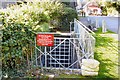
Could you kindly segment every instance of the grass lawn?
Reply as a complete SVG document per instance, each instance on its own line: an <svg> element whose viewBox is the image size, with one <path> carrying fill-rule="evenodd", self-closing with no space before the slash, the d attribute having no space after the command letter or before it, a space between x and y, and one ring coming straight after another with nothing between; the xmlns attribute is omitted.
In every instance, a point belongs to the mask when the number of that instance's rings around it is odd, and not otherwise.
<svg viewBox="0 0 120 80"><path fill-rule="evenodd" d="M118 41L116 37L117 37L117 34L113 33L114 32L109 31L103 34L101 31L101 27L96 33L95 31L96 35L95 36L96 40L95 51L94 55L95 59L99 61L100 62L100 66L99 75L95 77L86 77L89 78L94 78L99 80L101 78L118 78L118 67L119 65L120 66L119 64L118 66L118 45ZM79 75L70 75L62 74L58 77L61 78L84 78L83 76ZM111 36L114 35L116 36Z"/></svg>
<svg viewBox="0 0 120 80"><path fill-rule="evenodd" d="M100 60L101 65L100 63L100 69L98 77L101 78L118 78L118 67L119 65L120 66L119 64L118 66L118 56L119 56L118 53L118 40L115 38L117 38L117 34L114 33L110 31L106 32L108 33L102 34L101 31L101 27L96 33L95 39L96 38L95 53L95 60L96 58L99 62Z"/></svg>

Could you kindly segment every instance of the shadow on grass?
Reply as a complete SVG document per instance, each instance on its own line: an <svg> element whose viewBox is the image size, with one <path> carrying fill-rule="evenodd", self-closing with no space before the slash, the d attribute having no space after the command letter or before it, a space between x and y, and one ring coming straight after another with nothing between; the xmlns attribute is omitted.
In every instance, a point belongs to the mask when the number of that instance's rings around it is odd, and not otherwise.
<svg viewBox="0 0 120 80"><path fill-rule="evenodd" d="M94 36L96 40L95 48L96 47L101 47L99 46L108 47L108 43L114 42L113 41L113 39L111 38L104 37L97 35L95 36Z"/></svg>
<svg viewBox="0 0 120 80"><path fill-rule="evenodd" d="M116 78L116 76L111 74L110 72L112 69L111 68L115 66L119 66L114 63L116 62L113 62L109 59L104 59L106 58L102 59L100 55L98 55L96 54L101 54L99 53L95 53L96 55L95 55L95 59L97 59L100 63L100 67L99 65L100 70L99 71L99 76L98 74L97 78ZM102 52L101 56L103 54Z"/></svg>
<svg viewBox="0 0 120 80"><path fill-rule="evenodd" d="M99 61L100 63L100 67L99 65L100 70L99 71L99 75L94 77L93 76L91 77L85 77L90 79L87 80L118 80L118 74L116 73L117 69L116 68L114 72L114 67L115 69L118 65L118 62L117 64L115 60L114 62L114 58L116 58L116 55L111 58L112 55L116 53L115 50L113 54L112 50L114 49L107 44L109 43L113 43L114 41L114 39L109 37L103 37L98 34L102 34L102 30L100 27L96 33L95 31L96 35L94 36L96 40L96 42L95 46L96 50L94 56L95 54L95 59ZM107 33L103 33L106 34L112 34L115 32L108 31ZM100 50L103 49L105 50ZM111 49L108 49L109 48Z"/></svg>
<svg viewBox="0 0 120 80"><path fill-rule="evenodd" d="M95 56L94 54L96 61L97 59L100 63L100 64L99 68L100 66L99 75L94 78L98 78L94 80L101 80L100 78L103 78L102 80L104 80L104 79L105 78L112 78L110 79L105 79L105 80L114 80L118 77L115 76L117 75L115 71L112 70L117 66L119 65L116 63L116 60L114 63L114 58L116 58L115 56L112 57L113 59L112 59L108 56L111 55L117 52L112 53L114 52L112 52L113 50L111 46L110 51L108 48L110 47L108 44L109 43L115 42L114 41L112 38L108 37L103 37L99 35L99 34L103 33L100 31L102 30L100 27L96 33L95 31L96 35L94 36L96 40L95 49L96 47ZM104 34L110 33L114 33L110 31L109 31L106 33ZM100 49L105 49L103 50Z"/></svg>

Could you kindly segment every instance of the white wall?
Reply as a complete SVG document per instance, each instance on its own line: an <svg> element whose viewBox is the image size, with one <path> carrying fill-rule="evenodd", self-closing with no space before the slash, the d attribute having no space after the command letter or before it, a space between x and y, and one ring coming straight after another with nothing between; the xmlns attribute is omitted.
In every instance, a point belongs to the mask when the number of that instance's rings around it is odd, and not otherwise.
<svg viewBox="0 0 120 80"><path fill-rule="evenodd" d="M120 26L120 24L117 23L120 22L120 17L116 17L106 16L88 16L87 19L88 17L91 21L92 22L96 22L97 19L98 21L98 23L101 28L102 24L102 21L105 20L107 26L107 30L108 29L114 32L118 33L118 26Z"/></svg>
<svg viewBox="0 0 120 80"><path fill-rule="evenodd" d="M8 4L14 4L18 1L16 0L0 0L0 8L6 8Z"/></svg>

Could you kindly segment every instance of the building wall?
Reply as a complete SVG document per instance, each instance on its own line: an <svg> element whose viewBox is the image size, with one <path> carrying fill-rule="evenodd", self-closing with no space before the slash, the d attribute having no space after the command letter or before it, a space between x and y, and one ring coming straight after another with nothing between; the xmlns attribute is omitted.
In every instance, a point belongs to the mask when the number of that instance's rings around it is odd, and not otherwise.
<svg viewBox="0 0 120 80"><path fill-rule="evenodd" d="M89 18L89 20L93 23L95 23L97 19L99 27L103 26L102 25L102 21L105 20L107 28L108 29L116 33L118 33L118 27L120 27L119 20L120 22L120 17L116 17L108 16L89 16L85 18Z"/></svg>
<svg viewBox="0 0 120 80"><path fill-rule="evenodd" d="M14 4L18 1L16 0L0 0L0 8L5 8L10 4Z"/></svg>

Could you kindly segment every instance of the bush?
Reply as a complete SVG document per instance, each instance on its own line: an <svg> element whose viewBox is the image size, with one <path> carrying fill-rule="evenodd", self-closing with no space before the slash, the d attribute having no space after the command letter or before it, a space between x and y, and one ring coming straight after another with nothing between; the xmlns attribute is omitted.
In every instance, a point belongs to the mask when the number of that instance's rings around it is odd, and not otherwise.
<svg viewBox="0 0 120 80"><path fill-rule="evenodd" d="M101 7L102 11L102 15L108 16L107 15L107 9L104 5L104 7Z"/></svg>
<svg viewBox="0 0 120 80"><path fill-rule="evenodd" d="M74 9L69 7L65 7L61 16L59 19L60 20L59 24L59 28L60 26L62 30L64 30L68 31L69 30L70 22L73 22L74 20L74 18L78 18L76 10L74 10Z"/></svg>
<svg viewBox="0 0 120 80"><path fill-rule="evenodd" d="M3 59L2 57L3 70L3 74L8 74L8 76L13 76L17 75L18 76L22 74L22 76L25 76L27 69L29 69L30 63L28 62L32 61L31 56L31 55L34 56L34 38L36 34L34 33L39 32L45 32L50 31L49 28L49 26L60 27L61 25L63 29L65 28L69 28L69 22L73 21L74 18L77 18L77 13L74 9L66 7L64 9L62 4L56 1L50 1L50 0L42 2L41 3L35 0L36 1L25 3L23 3L18 5L14 5L10 7L9 7L5 10L0 11L0 19L2 20L3 28L3 32L2 47Z"/></svg>
<svg viewBox="0 0 120 80"><path fill-rule="evenodd" d="M26 70L27 72L28 67L26 66L30 66L30 60L32 60L30 57L33 55L34 51L34 38L36 34L34 33L39 32L48 32L49 30L49 26L53 23L50 23L50 21L55 20L57 20L60 15L61 11L63 10L62 8L62 4L57 2L58 1L50 1L46 2L46 1L39 3L41 2L29 2L25 4L23 3L19 5L14 5L10 7L3 11L2 9L0 12L0 19L2 20L3 28L3 33L2 46L3 60L2 58L3 70L3 74L8 74L8 76L14 76L18 73L24 73L25 75L25 71L22 70ZM24 67L25 69L22 68ZM53 24L52 26L54 26Z"/></svg>
<svg viewBox="0 0 120 80"><path fill-rule="evenodd" d="M109 1L107 1L106 0L105 5L106 6L102 7L102 11L103 15L118 15L119 12L120 14L120 9L119 11L120 7L120 1L113 2Z"/></svg>

